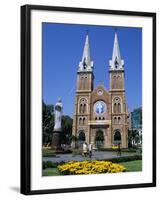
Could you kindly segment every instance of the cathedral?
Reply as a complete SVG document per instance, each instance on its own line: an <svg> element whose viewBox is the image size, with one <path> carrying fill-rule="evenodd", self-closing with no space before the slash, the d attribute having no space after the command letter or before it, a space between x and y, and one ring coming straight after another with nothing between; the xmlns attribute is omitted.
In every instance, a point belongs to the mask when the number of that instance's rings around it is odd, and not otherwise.
<svg viewBox="0 0 160 200"><path fill-rule="evenodd" d="M129 115L127 108L124 81L125 72L124 71L124 61L121 57L120 52L117 33L115 33L113 48L112 58L109 62L109 89L108 91L102 83L95 88L94 87L94 72L93 68L94 64L92 60L91 61L90 50L89 36L87 33L84 48L82 58L79 64L77 75L76 90L74 106L74 113L73 120L72 135L77 138L77 142L78 143L74 142L74 146L75 148L77 143L79 148L81 147L83 142L91 143L95 146L99 146L103 148L111 148L119 143L121 144L121 148L128 148L128 129L129 125L128 121Z"/></svg>

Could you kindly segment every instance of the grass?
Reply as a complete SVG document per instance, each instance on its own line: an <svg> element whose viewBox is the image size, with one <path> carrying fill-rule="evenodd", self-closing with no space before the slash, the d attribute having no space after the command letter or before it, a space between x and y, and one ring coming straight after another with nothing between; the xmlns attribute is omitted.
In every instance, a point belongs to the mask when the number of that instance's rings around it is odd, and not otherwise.
<svg viewBox="0 0 160 200"><path fill-rule="evenodd" d="M142 160L134 160L136 161L131 161L119 163L120 164L124 166L125 168L126 166L126 172L131 172L142 171ZM61 175L58 170L56 166L55 168L49 168L43 169L43 176L57 176Z"/></svg>
<svg viewBox="0 0 160 200"><path fill-rule="evenodd" d="M43 176L56 176L60 175L60 174L57 168L47 168L43 170Z"/></svg>
<svg viewBox="0 0 160 200"><path fill-rule="evenodd" d="M72 150L72 156L81 155L82 155L82 149L76 149Z"/></svg>
<svg viewBox="0 0 160 200"><path fill-rule="evenodd" d="M42 152L43 157L55 157L56 155L54 151L55 150L49 149L43 149Z"/></svg>
<svg viewBox="0 0 160 200"><path fill-rule="evenodd" d="M119 163L120 164L124 166L125 168L126 166L126 172L141 171L142 171L142 160L134 160L136 161L131 161Z"/></svg>
<svg viewBox="0 0 160 200"><path fill-rule="evenodd" d="M59 152L54 152L56 151L50 148L46 149L48 148L42 150L42 156L45 157L57 157L55 156L59 153L68 154L72 153L72 150L68 149L62 152L61 151Z"/></svg>

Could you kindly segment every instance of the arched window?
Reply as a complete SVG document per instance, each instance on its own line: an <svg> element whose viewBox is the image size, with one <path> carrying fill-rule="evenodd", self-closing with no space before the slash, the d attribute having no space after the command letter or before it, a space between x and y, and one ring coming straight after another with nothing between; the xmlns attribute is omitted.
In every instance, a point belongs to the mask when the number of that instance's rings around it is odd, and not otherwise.
<svg viewBox="0 0 160 200"><path fill-rule="evenodd" d="M81 78L81 84L80 88L83 89L83 85L84 79L82 75Z"/></svg>
<svg viewBox="0 0 160 200"><path fill-rule="evenodd" d="M115 97L113 100L113 112L116 113L121 113L121 99L119 97Z"/></svg>
<svg viewBox="0 0 160 200"><path fill-rule="evenodd" d="M117 109L118 113L121 113L121 104L119 102L117 105Z"/></svg>
<svg viewBox="0 0 160 200"><path fill-rule="evenodd" d="M114 133L114 139L113 137L114 140L115 145L116 144L121 143L121 134L119 130L116 130Z"/></svg>
<svg viewBox="0 0 160 200"><path fill-rule="evenodd" d="M82 89L87 89L87 80L88 80L86 76L84 77L85 76L81 76L81 89L84 90Z"/></svg>
<svg viewBox="0 0 160 200"><path fill-rule="evenodd" d="M81 90L86 89L87 83L87 77L81 76L81 83L80 88Z"/></svg>
<svg viewBox="0 0 160 200"><path fill-rule="evenodd" d="M114 75L113 78L113 89L117 88L116 87L116 78L117 80L116 75Z"/></svg>
<svg viewBox="0 0 160 200"><path fill-rule="evenodd" d="M118 75L117 80L117 88L120 88L118 89L122 88L122 82L121 77L122 76Z"/></svg>
<svg viewBox="0 0 160 200"><path fill-rule="evenodd" d="M87 99L85 98L81 98L78 103L79 103L79 112L80 114L85 113L87 113Z"/></svg>
<svg viewBox="0 0 160 200"><path fill-rule="evenodd" d="M79 121L79 125L82 125L82 118L80 116Z"/></svg>
<svg viewBox="0 0 160 200"><path fill-rule="evenodd" d="M84 131L80 131L80 132L78 136L78 140L83 141L85 141L85 135Z"/></svg>
<svg viewBox="0 0 160 200"><path fill-rule="evenodd" d="M78 147L81 148L83 147L83 144L85 140L85 134L83 130L79 132L78 139Z"/></svg>
<svg viewBox="0 0 160 200"><path fill-rule="evenodd" d="M87 89L87 77L85 77L84 84L84 88Z"/></svg>
<svg viewBox="0 0 160 200"><path fill-rule="evenodd" d="M83 125L87 124L86 123L86 119L84 117L83 119Z"/></svg>
<svg viewBox="0 0 160 200"><path fill-rule="evenodd" d="M118 123L117 122L117 117L114 117L114 124Z"/></svg>
<svg viewBox="0 0 160 200"><path fill-rule="evenodd" d="M118 124L122 123L121 122L121 117L118 117Z"/></svg>
<svg viewBox="0 0 160 200"><path fill-rule="evenodd" d="M116 112L117 108L116 110L117 107L117 104L115 102L114 105L114 113L118 113Z"/></svg>
<svg viewBox="0 0 160 200"><path fill-rule="evenodd" d="M86 104L84 104L83 107L83 113L87 112L86 111Z"/></svg>
<svg viewBox="0 0 160 200"><path fill-rule="evenodd" d="M80 104L79 111L81 113L83 113L83 106L84 105Z"/></svg>

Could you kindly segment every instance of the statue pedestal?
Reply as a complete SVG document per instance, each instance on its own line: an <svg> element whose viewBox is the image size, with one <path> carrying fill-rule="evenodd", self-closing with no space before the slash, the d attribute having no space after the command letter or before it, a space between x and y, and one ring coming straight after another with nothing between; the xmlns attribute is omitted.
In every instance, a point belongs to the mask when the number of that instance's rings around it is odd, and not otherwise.
<svg viewBox="0 0 160 200"><path fill-rule="evenodd" d="M52 149L56 150L57 152L61 152L62 151L61 142L61 135L62 131L60 130L54 130L53 132L52 145Z"/></svg>

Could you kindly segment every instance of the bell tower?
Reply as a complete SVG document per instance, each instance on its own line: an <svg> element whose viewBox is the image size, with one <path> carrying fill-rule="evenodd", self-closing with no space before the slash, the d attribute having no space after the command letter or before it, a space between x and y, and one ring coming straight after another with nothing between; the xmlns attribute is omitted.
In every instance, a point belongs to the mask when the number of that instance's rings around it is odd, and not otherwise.
<svg viewBox="0 0 160 200"><path fill-rule="evenodd" d="M88 121L90 120L90 114L91 104L90 106L91 98L91 94L93 90L93 82L94 78L93 71L93 61L91 60L90 51L89 36L87 33L85 40L85 41L82 58L80 62L79 63L77 74L76 92L74 110L73 122L72 131L72 135L73 135L78 139L82 141L86 141L89 142L90 129L88 125Z"/></svg>
<svg viewBox="0 0 160 200"><path fill-rule="evenodd" d="M112 144L113 144L121 143L121 147L122 145L124 149L128 147L128 141L127 143L128 137L128 125L127 121L128 113L126 105L126 99L124 83L124 61L121 57L120 52L117 33L115 33L113 49L112 58L109 62L109 70L110 84L110 88L109 93L110 91L111 111L111 131L112 137L111 135L112 140Z"/></svg>
<svg viewBox="0 0 160 200"><path fill-rule="evenodd" d="M110 90L124 90L124 60L121 59L120 50L119 46L117 33L115 33L114 43L113 50L112 58L109 62L109 64L110 70L109 68L110 76Z"/></svg>
<svg viewBox="0 0 160 200"><path fill-rule="evenodd" d="M77 92L83 92L81 91L89 92L93 90L93 61L91 61L90 52L89 37L90 36L86 35L85 43L82 57L81 61L79 63L79 67L77 73Z"/></svg>

